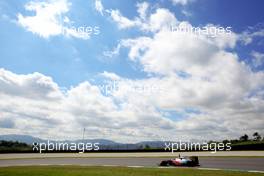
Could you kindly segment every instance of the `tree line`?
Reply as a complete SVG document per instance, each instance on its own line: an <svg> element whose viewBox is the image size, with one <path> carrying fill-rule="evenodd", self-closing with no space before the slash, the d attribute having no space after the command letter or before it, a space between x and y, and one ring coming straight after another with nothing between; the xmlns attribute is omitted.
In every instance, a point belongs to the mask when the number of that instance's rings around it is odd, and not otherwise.
<svg viewBox="0 0 264 176"><path fill-rule="evenodd" d="M235 139L229 140L225 139L227 140L223 140L223 143L227 143L229 142L233 144L247 142L259 142L264 141L264 137L263 137L257 132L256 132L252 134L252 138L249 137L249 135L245 134L239 137L239 139Z"/></svg>

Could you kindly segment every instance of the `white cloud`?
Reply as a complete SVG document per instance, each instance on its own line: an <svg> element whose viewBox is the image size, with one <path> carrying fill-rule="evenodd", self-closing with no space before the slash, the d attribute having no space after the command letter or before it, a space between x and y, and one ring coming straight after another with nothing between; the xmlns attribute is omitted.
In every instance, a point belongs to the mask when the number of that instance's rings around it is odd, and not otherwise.
<svg viewBox="0 0 264 176"><path fill-rule="evenodd" d="M44 138L61 139L77 138L81 136L79 133L83 127L86 127L87 133L91 134L93 138L108 138L120 141L131 141L147 139L146 133L154 135L157 134L150 131L154 128L161 128L173 122L162 117L160 113L150 106L139 101L138 105L131 102L121 102L118 104L115 102L120 100L110 96L104 96L101 91L99 86L93 85L88 82L83 82L76 86L64 91L60 90L57 85L50 77L37 73L22 75L16 74L1 68L0 81L1 86L0 93L0 113L3 124L0 128L4 128L5 133L29 134L35 136L39 136ZM112 79L119 79L119 76L105 71L101 76ZM156 121L152 124L147 125L152 118ZM145 108L138 107L139 105ZM6 130L7 126L10 129Z"/></svg>
<svg viewBox="0 0 264 176"><path fill-rule="evenodd" d="M118 10L111 10L110 13L111 16L114 21L118 23L119 28L123 29L128 28L130 28L136 26L137 21L133 21L121 15L120 11Z"/></svg>
<svg viewBox="0 0 264 176"><path fill-rule="evenodd" d="M84 39L88 39L90 36L85 33L81 33L75 30L71 27L72 21L65 15L69 12L71 4L66 0L50 0L41 2L31 1L25 5L25 9L28 11L34 12L35 14L31 16L26 16L21 13L17 14L17 24L29 31L44 38L48 38L54 36L62 35L70 37L74 37Z"/></svg>
<svg viewBox="0 0 264 176"><path fill-rule="evenodd" d="M111 50L104 51L103 54L104 57L111 58L119 54L121 47L122 47L121 44L118 44L116 47Z"/></svg>
<svg viewBox="0 0 264 176"><path fill-rule="evenodd" d="M137 11L141 19L144 19L142 20L146 19L147 13L149 7L149 3L145 2L141 2L143 3L137 3L137 9L138 7Z"/></svg>
<svg viewBox="0 0 264 176"><path fill-rule="evenodd" d="M124 80L123 84L128 84L132 81L138 84L148 84L162 85L164 91L155 94L150 96L142 96L142 94L127 94L123 91L115 92L113 96L126 102L136 105L138 99L145 104L150 105L157 109L181 112L185 109L192 108L197 109L202 113L194 114L188 114L187 117L173 122L174 129L172 131L180 136L183 134L188 134L188 138L199 138L204 137L204 139L222 137L237 137L243 133L252 133L256 131L264 132L261 128L259 124L264 125L262 108L264 104L263 97L263 86L264 72L260 71L256 72L251 70L250 66L241 61L237 54L232 49L236 48L237 41L241 40L241 35L235 33L221 32L212 37L203 34L187 33L168 30L168 24L175 24L175 26L186 25L192 26L188 21L178 21L175 16L166 9L158 9L154 13L148 14L144 23L140 17L135 17L133 20L127 19L134 24L128 27L136 27L143 31L151 31L153 35L124 39L118 44L129 49L128 55L132 62L138 63L151 78L140 80ZM221 27L209 24L204 27L212 28ZM261 31L253 35L256 36L261 36ZM262 56L255 53L253 58ZM168 124L167 131L170 131Z"/></svg>
<svg viewBox="0 0 264 176"><path fill-rule="evenodd" d="M66 0L58 0L60 1L40 2L36 2L32 1L26 4L25 7L26 10L35 12L35 16L23 16L23 15L19 13L18 16L18 23L29 31L33 33L37 34L42 37L47 38L51 36L60 35L62 32L62 26L63 28L62 20L63 14L67 13L69 10L69 2L68 4Z"/></svg>
<svg viewBox="0 0 264 176"><path fill-rule="evenodd" d="M195 1L193 0L171 0L174 5L179 5L177 4L183 5L187 5L189 3Z"/></svg>
<svg viewBox="0 0 264 176"><path fill-rule="evenodd" d="M116 22L119 28L121 29L125 29L129 28L138 27L140 30L148 32L155 32L161 30L165 28L169 30L171 26L176 25L178 21L175 17L172 12L171 12L167 9L163 8L159 8L153 13L149 14L148 12L149 4L145 2L137 4L137 11L139 15L140 16L133 18L135 19L130 19L122 15L120 11L118 10L107 10L114 22Z"/></svg>
<svg viewBox="0 0 264 176"><path fill-rule="evenodd" d="M163 29L163 28L170 29L170 27L177 24L177 20L173 13L166 9L160 8L158 8L155 13L151 14L149 18L149 21L147 25L142 27L144 29L152 31L157 31Z"/></svg>
<svg viewBox="0 0 264 176"><path fill-rule="evenodd" d="M102 4L101 0L95 0L95 7L96 11L97 11L102 15L103 15L104 9L103 5Z"/></svg>
<svg viewBox="0 0 264 176"><path fill-rule="evenodd" d="M119 76L114 73L104 71L104 72L100 74L102 76L111 80L118 80L121 78Z"/></svg>
<svg viewBox="0 0 264 176"><path fill-rule="evenodd" d="M149 37L141 37L134 39L129 39L121 41L121 45L125 46L130 48L129 55L130 59L134 61L138 59L144 68L144 71L148 72L157 73L165 75L177 72L185 72L192 75L200 75L206 76L207 73L205 69L209 69L213 68L209 65L216 63L213 58L216 53L221 50L225 48L234 48L237 38L235 34L224 34L218 35L214 38L209 38L203 35L198 35L191 33L183 33L179 31L173 31L163 30L156 33L153 38Z"/></svg>
<svg viewBox="0 0 264 176"><path fill-rule="evenodd" d="M14 123L11 119L5 118L7 119L0 119L0 128L14 128Z"/></svg>
<svg viewBox="0 0 264 176"><path fill-rule="evenodd" d="M258 25L248 27L248 29L242 32L239 36L239 37L241 41L244 45L248 45L252 43L256 38L263 38L264 36L264 28L263 30L264 24L262 23L261 23L257 24Z"/></svg>
<svg viewBox="0 0 264 176"><path fill-rule="evenodd" d="M214 58L216 65L211 64L213 72L207 78L193 77L187 79L176 75L170 75L163 77L153 77L135 80L120 77L114 73L104 72L100 74L110 81L118 81L118 87L137 86L136 90L122 89L112 92L107 96L103 95L99 86L87 82L83 82L76 86L64 91L60 90L57 85L50 77L37 73L21 75L2 69L0 76L0 114L5 124L0 127L5 129L4 133L15 133L35 135L45 138L60 139L80 138L81 129L86 128L90 138L107 138L123 142L127 141L134 142L141 140L165 140L212 139L221 139L227 137L236 137L244 133L250 133L255 131L264 132L262 128L263 122L261 118L264 114L263 92L255 90L262 85L263 73L253 73L236 60L236 55L220 51ZM182 118L174 121L167 118L168 114L161 111L183 111L187 108L194 108L199 110L202 114L186 114L186 118ZM161 91L156 88L162 87Z"/></svg>
<svg viewBox="0 0 264 176"><path fill-rule="evenodd" d="M262 117L264 112L261 110L264 105L263 96L255 92L256 88L264 86L259 81L263 79L264 73L254 74L242 66L242 70L238 70L233 67L241 67L237 61L227 62L235 56L231 55L226 58L227 63L233 65L227 70L219 66L215 67L220 71L211 76L216 80L210 81L200 78L183 78L175 75L171 75L164 77L155 77L139 80L119 79L119 87L131 84L141 86L148 85L162 86L162 91L158 91L154 93L138 92L129 93L125 88L119 91L113 92L112 96L116 99L130 105L128 109L138 112L137 116L144 114L143 109L147 110L152 109L157 110L181 112L188 108L198 109L202 114L186 114L184 118L180 118L176 121L167 121L163 121L164 129L162 125L151 129L156 129L160 134L153 134L165 139L195 139L204 140L213 138L218 139L237 137L243 133L252 133L256 131L264 132L259 125L264 123ZM161 124L161 121L151 116L149 119L152 123L157 121ZM254 93L253 96L248 98L248 95ZM224 56L219 55L218 60ZM168 115L162 114L163 118Z"/></svg>
<svg viewBox="0 0 264 176"><path fill-rule="evenodd" d="M251 33L251 32L246 31L241 34L240 35L240 39L244 45L246 45L251 44L254 40L255 39L259 37L262 37L260 38L264 37L264 29L262 30L256 31Z"/></svg>
<svg viewBox="0 0 264 176"><path fill-rule="evenodd" d="M55 99L60 97L61 95L58 85L54 83L50 77L47 77L39 73L35 73L28 75L17 75L9 71L3 70L5 69L0 69L0 92L4 93L8 95L16 96L20 96L38 99Z"/></svg>
<svg viewBox="0 0 264 176"><path fill-rule="evenodd" d="M182 13L183 14L187 17L191 17L192 15L192 13L191 12L186 10L187 9L184 9L181 11Z"/></svg>
<svg viewBox="0 0 264 176"><path fill-rule="evenodd" d="M257 51L252 51L251 54L253 61L253 65L256 67L263 65L264 61L264 53L256 52Z"/></svg>

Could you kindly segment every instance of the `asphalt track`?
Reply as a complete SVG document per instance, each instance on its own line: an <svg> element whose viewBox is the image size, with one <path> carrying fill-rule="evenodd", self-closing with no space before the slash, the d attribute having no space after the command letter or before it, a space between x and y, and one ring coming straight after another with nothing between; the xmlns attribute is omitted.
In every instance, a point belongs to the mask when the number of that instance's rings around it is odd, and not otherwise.
<svg viewBox="0 0 264 176"><path fill-rule="evenodd" d="M9 154L0 154L0 159L10 159L41 158L62 158L60 157L67 158L88 158L92 157L99 158L101 157L106 158L108 157L113 158L118 158L125 157L123 158L142 157L140 158L149 157L156 157L163 158L165 157L172 158L179 155L178 151L173 153L169 152L132 152L110 153L99 153L95 152L93 153L40 153L31 153ZM263 157L264 159L264 151L220 151L215 153L209 152L181 152L179 153L183 156L196 156L217 157Z"/></svg>
<svg viewBox="0 0 264 176"><path fill-rule="evenodd" d="M142 166L147 167L157 167L159 162L165 159L170 159L168 158L127 158L124 157L120 158L46 158L24 159L4 159L0 160L0 167L15 166L39 165L66 165L99 166L127 166L138 167ZM264 171L264 158L244 157L213 157L200 157L199 160L201 166L198 168L203 168L226 169L237 170L254 171Z"/></svg>

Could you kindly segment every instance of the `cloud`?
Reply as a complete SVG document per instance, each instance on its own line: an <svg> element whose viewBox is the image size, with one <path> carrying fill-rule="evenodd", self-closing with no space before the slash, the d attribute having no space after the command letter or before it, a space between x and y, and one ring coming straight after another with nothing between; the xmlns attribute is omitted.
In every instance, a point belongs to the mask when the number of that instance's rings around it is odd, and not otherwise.
<svg viewBox="0 0 264 176"><path fill-rule="evenodd" d="M111 80L118 80L121 78L119 76L114 73L104 71L104 72L100 74L102 76Z"/></svg>
<svg viewBox="0 0 264 176"><path fill-rule="evenodd" d="M149 18L149 21L147 25L142 27L144 29L152 31L156 31L160 30L164 28L166 28L170 29L170 27L176 24L177 24L177 20L173 13L166 9L160 8L158 8L155 13L151 14Z"/></svg>
<svg viewBox="0 0 264 176"><path fill-rule="evenodd" d="M121 29L126 29L136 27L143 31L148 32L155 32L164 28L170 29L169 28L174 25L177 24L177 20L173 13L171 12L167 9L163 8L159 8L153 13L149 14L148 11L149 5L147 2L137 3L137 11L139 15L133 19L130 19L122 15L120 11L118 10L107 10L107 11L110 15L113 21L117 23L118 27Z"/></svg>
<svg viewBox="0 0 264 176"><path fill-rule="evenodd" d="M63 21L59 18L63 18L63 15L69 11L69 6L70 4L65 0L58 0L60 1L39 2L37 2L31 1L24 6L27 11L31 11L35 12L35 16L23 16L23 15L19 13L18 16L18 22L21 26L26 28L29 31L33 33L37 34L42 37L47 38L51 36L59 35L62 33Z"/></svg>
<svg viewBox="0 0 264 176"><path fill-rule="evenodd" d="M247 45L251 44L255 39L259 38L263 38L264 36L264 28L263 30L264 24L262 23L258 23L257 25L248 27L248 29L247 29L240 34L239 37L239 38L242 43L242 44Z"/></svg>
<svg viewBox="0 0 264 176"><path fill-rule="evenodd" d="M120 45L130 48L129 54L129 58L133 61L139 61L143 67L145 72L157 73L164 75L168 75L172 73L183 72L193 75L206 76L207 72L206 73L207 69L212 69L211 64L216 64L214 57L217 52L223 49L228 48L232 48L236 45L237 38L235 34L222 34L212 38L197 34L191 33L183 33L179 31L162 30L156 33L155 33L153 38L149 37L141 37L134 39L127 39L122 41ZM182 22L181 24L187 22ZM173 44L171 43L173 40Z"/></svg>
<svg viewBox="0 0 264 176"><path fill-rule="evenodd" d="M119 54L121 47L122 47L121 44L118 44L116 47L111 50L104 51L103 54L104 57L111 58Z"/></svg>
<svg viewBox="0 0 264 176"><path fill-rule="evenodd" d="M149 120L151 123L158 122L159 126L149 127L157 130L159 134L156 133L152 134L164 139L196 139L200 140L213 139L220 139L237 137L243 133L252 133L257 130L263 132L260 128L260 124L264 123L262 117L264 113L262 109L264 104L262 91L257 89L263 87L263 84L259 82L263 77L263 73L254 74L249 70L242 66L242 69L247 72L243 73L240 70L236 71L237 67L241 66L237 61L228 62L228 60L233 60L234 55L226 56L226 61L233 66L227 69L217 66L219 73L215 73L212 77L216 76L212 82L206 79L193 77L185 78L175 75L170 75L163 77L153 77L139 80L119 79L118 87L124 87L131 84L136 86L140 90L131 92L126 89L121 89L112 93L111 96L120 102L125 102L129 105L129 109L141 115L145 114L143 109L148 110L152 109L157 114L162 113L155 117L153 112ZM189 108L199 109L200 113L187 113L182 117L174 121L168 120L175 117L169 112L181 112ZM218 60L224 56L219 54L219 58L213 58ZM152 93L146 90L157 90ZM163 113L156 110L161 110L168 113ZM147 89L150 87L155 87L155 89ZM160 115L165 119L161 121ZM161 87L161 91L159 91L158 87ZM252 96L248 97L249 93ZM140 120L137 124L142 121Z"/></svg>
<svg viewBox="0 0 264 176"><path fill-rule="evenodd" d="M192 13L184 9L181 11L182 13L183 14L187 17L191 17L192 15Z"/></svg>
<svg viewBox="0 0 264 176"><path fill-rule="evenodd" d="M66 0L60 0L56 1L54 0L45 1L41 2L33 1L28 2L25 6L25 10L29 11L34 12L34 15L30 16L23 15L20 13L17 14L17 24L24 28L28 31L39 36L47 39L47 38L60 35L84 39L89 39L89 35L86 33L82 33L77 31L73 29L72 23L66 14L69 12L71 4Z"/></svg>
<svg viewBox="0 0 264 176"><path fill-rule="evenodd" d="M15 126L15 122L10 119L0 119L0 128L14 128Z"/></svg>
<svg viewBox="0 0 264 176"><path fill-rule="evenodd" d="M244 31L240 36L240 38L244 45L247 45L252 43L254 39L259 38L257 37L262 37L260 38L264 37L264 29L261 30L253 32Z"/></svg>
<svg viewBox="0 0 264 176"><path fill-rule="evenodd" d="M187 5L189 3L195 1L193 0L171 0L171 2L175 5L179 5L177 4L183 5Z"/></svg>
<svg viewBox="0 0 264 176"><path fill-rule="evenodd" d="M1 82L0 99L0 113L1 119L8 123L0 128L10 127L6 133L17 133L35 135L45 138L60 139L71 139L80 137L81 129L86 128L91 138L106 138L119 141L134 142L142 140L187 140L196 138L200 140L213 139L222 139L226 137L235 137L243 133L250 133L256 131L262 132L264 108L263 93L257 88L262 87L263 73L253 73L241 64L233 54L222 51L212 58L220 63L213 66L214 73L208 74L206 79L197 76L186 78L173 74L161 77L152 77L136 80L125 78L110 72L101 73L107 82L116 81L120 89L111 92L106 96L102 91L100 85L92 85L88 80L66 90L62 91L50 77L37 73L21 75L2 69L0 77ZM169 112L174 111L181 112L188 108L198 109L201 113L185 113L185 117L177 120L170 120L174 116ZM10 123L15 122L15 126ZM203 67L207 71L206 66Z"/></svg>
<svg viewBox="0 0 264 176"><path fill-rule="evenodd" d="M137 3L137 11L141 19L144 19L142 20L146 19L148 8L149 10L149 3L145 2L141 2L143 3Z"/></svg>
<svg viewBox="0 0 264 176"><path fill-rule="evenodd" d="M96 11L98 11L103 17L104 8L102 4L101 0L95 0L95 7Z"/></svg>
<svg viewBox="0 0 264 176"><path fill-rule="evenodd" d="M133 21L121 15L120 11L118 10L111 10L110 13L111 16L114 21L118 23L119 28L124 29L124 28L128 28L136 26L137 21Z"/></svg>
<svg viewBox="0 0 264 176"><path fill-rule="evenodd" d="M28 75L17 75L9 71L2 69L0 69L0 92L7 94L5 95L18 96L22 96L26 98L43 99L53 99L60 98L61 94L59 88L57 84L53 82L52 78L48 77L45 76L39 73L35 73Z"/></svg>
<svg viewBox="0 0 264 176"><path fill-rule="evenodd" d="M253 59L253 65L256 67L263 65L264 61L264 53L261 53L256 51L252 51L251 54L251 55Z"/></svg>
<svg viewBox="0 0 264 176"><path fill-rule="evenodd" d="M151 32L152 35L146 35L143 32L139 37L122 39L118 45L119 51L121 47L129 48L128 56L132 62L137 63L150 78L139 80L130 80L124 79L120 84L125 85L131 83L138 85L162 85L162 91L148 96L144 96L140 93L126 94L126 90L114 92L112 96L120 100L136 105L138 104L137 99L141 101L155 109L158 109L169 113L160 113L165 117L169 114L170 120L174 116L171 112L182 112L186 109L190 108L199 110L200 114L193 114L187 113L186 117L172 122L173 130L171 130L167 124L167 131L174 131L171 133L180 135L187 134L188 138L210 138L220 136L224 138L237 137L243 133L253 133L254 130L264 132L259 125L264 123L262 106L264 105L263 96L263 87L264 71L252 71L251 65L247 65L239 58L237 53L233 50L241 39L241 34L237 34L233 32L221 32L212 37L205 34L197 34L193 32L184 33L180 31L172 31L169 24L175 25L175 27L184 26L195 27L187 21L178 21L172 12L166 9L158 8L152 13L147 13L145 20L141 20L140 14L133 19L129 19L121 15L134 25L126 26L126 28L134 27L139 30ZM211 24L204 25L209 29L222 28L224 27ZM252 53L252 59L261 58L261 53ZM262 31L252 33L251 37L256 36L262 36Z"/></svg>
<svg viewBox="0 0 264 176"><path fill-rule="evenodd" d="M87 81L69 89L62 91L51 78L39 73L35 73L23 75L13 73L7 70L1 69L0 80L1 80L0 99L0 113L1 119L4 123L0 128L11 127L3 132L8 133L28 134L45 138L59 139L74 138L80 137L79 131L85 127L88 133L94 136L92 138L110 138L119 141L147 139L146 134L156 135L156 133L152 133L150 129L157 128L164 128L172 123L170 120L164 118L158 111L146 104L138 102L142 106L147 107L142 109L132 102L124 102L113 97L103 95L99 86L93 85ZM102 76L111 80L119 78L116 74L103 71ZM146 126L152 119L156 121ZM130 134L130 137L123 135ZM10 122L15 122L15 125Z"/></svg>

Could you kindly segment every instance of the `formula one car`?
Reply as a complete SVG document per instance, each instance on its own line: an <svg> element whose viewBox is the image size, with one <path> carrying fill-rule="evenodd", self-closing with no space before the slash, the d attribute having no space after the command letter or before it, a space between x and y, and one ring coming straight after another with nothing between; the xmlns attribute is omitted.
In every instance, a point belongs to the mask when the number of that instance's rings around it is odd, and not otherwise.
<svg viewBox="0 0 264 176"><path fill-rule="evenodd" d="M183 166L190 167L199 166L199 161L197 156L183 157L182 158L179 154L179 157L174 159L160 161L162 162L158 165L161 166Z"/></svg>

